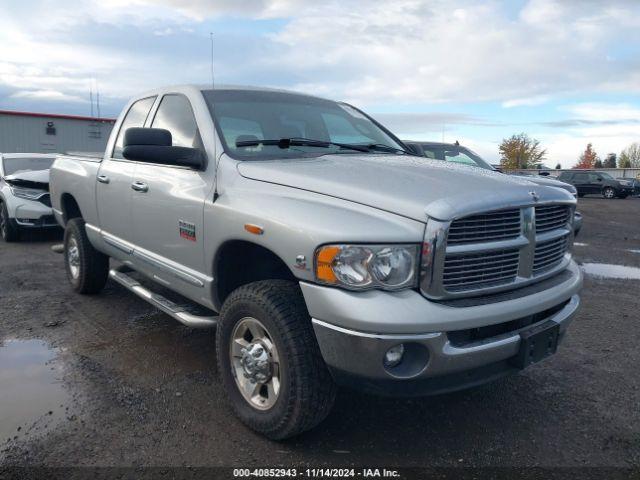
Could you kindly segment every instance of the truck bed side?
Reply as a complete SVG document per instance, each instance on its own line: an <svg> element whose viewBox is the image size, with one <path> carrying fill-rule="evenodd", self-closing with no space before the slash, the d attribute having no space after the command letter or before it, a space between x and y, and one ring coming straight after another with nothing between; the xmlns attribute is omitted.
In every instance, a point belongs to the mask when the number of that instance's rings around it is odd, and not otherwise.
<svg viewBox="0 0 640 480"><path fill-rule="evenodd" d="M96 179L102 160L102 154L97 155L93 154L70 154L68 155L58 155L51 169L50 176L50 189L52 205L58 223L64 227L67 221L71 218L82 216L86 222L99 226L96 202Z"/></svg>

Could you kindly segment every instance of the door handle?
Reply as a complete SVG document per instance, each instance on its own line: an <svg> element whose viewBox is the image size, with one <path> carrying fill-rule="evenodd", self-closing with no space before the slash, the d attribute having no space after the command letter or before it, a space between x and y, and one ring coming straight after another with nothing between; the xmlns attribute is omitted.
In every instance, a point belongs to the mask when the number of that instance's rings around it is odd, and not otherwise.
<svg viewBox="0 0 640 480"><path fill-rule="evenodd" d="M131 183L131 188L136 191L145 193L146 192L147 192L149 188L147 184L139 181L138 181Z"/></svg>
<svg viewBox="0 0 640 480"><path fill-rule="evenodd" d="M110 183L110 179L108 176L104 175L98 175L97 177L97 181L101 183L106 184Z"/></svg>

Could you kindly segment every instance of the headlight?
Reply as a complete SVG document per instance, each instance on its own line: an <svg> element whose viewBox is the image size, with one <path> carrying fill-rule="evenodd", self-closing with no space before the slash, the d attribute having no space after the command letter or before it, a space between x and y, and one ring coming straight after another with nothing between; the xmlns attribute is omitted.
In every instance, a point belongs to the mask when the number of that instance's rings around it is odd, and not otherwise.
<svg viewBox="0 0 640 480"><path fill-rule="evenodd" d="M621 185L626 186L630 186L633 184L629 181L625 180L621 180L619 181Z"/></svg>
<svg viewBox="0 0 640 480"><path fill-rule="evenodd" d="M417 286L417 273L419 249L419 245L327 245L317 249L315 256L315 265L316 279L322 283L340 286L351 289L365 289L376 288L392 290Z"/></svg>
<svg viewBox="0 0 640 480"><path fill-rule="evenodd" d="M16 197L25 199L30 200L36 200L46 193L46 192L39 190L27 189L14 187L10 187L11 193Z"/></svg>

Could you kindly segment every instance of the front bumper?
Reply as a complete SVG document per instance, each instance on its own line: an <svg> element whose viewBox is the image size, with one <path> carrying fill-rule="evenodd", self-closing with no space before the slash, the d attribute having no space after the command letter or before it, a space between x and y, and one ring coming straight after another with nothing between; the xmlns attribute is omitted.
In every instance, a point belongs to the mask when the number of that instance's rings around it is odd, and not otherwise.
<svg viewBox="0 0 640 480"><path fill-rule="evenodd" d="M562 339L581 302L577 293L582 284L582 275L578 267L572 262L565 280L551 288L526 296L493 303L468 306L462 305L453 306L429 301L416 292L365 292L370 298L353 297L354 293L340 290L301 284L312 317L314 330L324 359L338 382L375 393L397 395L425 395L460 389L479 384L517 370L509 361L519 353L520 332L545 321L558 323ZM392 371L384 366L383 359L386 350L400 343L416 345L415 350L424 362L404 371ZM535 323L469 343L453 341L454 333L512 322L537 314ZM348 309L341 293L356 299ZM322 299L330 302L321 307L317 302ZM553 312L547 317L539 317L545 312ZM331 318L324 316L330 311L335 315ZM386 296L386 303L376 297ZM324 296L315 289L323 289Z"/></svg>
<svg viewBox="0 0 640 480"><path fill-rule="evenodd" d="M14 219L19 226L23 228L50 228L59 226L54 216L52 208L38 201L27 200L13 197L8 205L9 209L9 216Z"/></svg>

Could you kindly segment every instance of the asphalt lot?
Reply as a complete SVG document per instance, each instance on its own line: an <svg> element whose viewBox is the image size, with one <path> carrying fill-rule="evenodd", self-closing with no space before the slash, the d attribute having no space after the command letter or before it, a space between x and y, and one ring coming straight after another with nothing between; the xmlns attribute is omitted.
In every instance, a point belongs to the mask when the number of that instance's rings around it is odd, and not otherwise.
<svg viewBox="0 0 640 480"><path fill-rule="evenodd" d="M50 250L59 235L31 235L25 242L0 246L0 399L0 466L17 465L82 466L200 465L245 467L278 465L439 466L640 466L640 281L586 276L582 309L557 355L516 375L470 391L412 400L377 398L342 390L331 416L315 430L285 442L272 442L253 433L236 420L227 406L215 367L214 332L187 329L111 282L100 296L74 295L66 281L61 257ZM578 262L614 264L640 268L640 198L608 201L596 197L579 199L585 223L574 252Z"/></svg>

